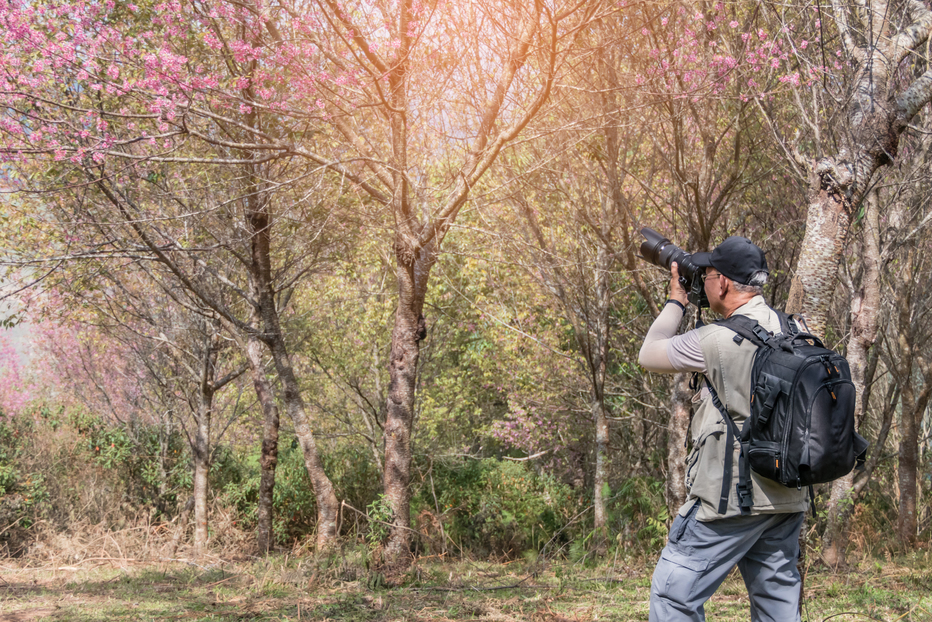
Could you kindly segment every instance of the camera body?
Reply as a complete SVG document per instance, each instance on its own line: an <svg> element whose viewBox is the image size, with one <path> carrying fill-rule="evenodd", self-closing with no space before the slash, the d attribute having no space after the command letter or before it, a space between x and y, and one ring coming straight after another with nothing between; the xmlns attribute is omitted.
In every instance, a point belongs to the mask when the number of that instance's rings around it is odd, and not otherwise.
<svg viewBox="0 0 932 622"><path fill-rule="evenodd" d="M640 247L640 256L650 263L664 269L669 272L673 261L677 263L680 282L686 291L689 302L700 308L709 308L709 302L705 293L703 280L704 268L696 265L692 260L692 255L684 251L662 235L649 227L643 227L640 232L645 238Z"/></svg>

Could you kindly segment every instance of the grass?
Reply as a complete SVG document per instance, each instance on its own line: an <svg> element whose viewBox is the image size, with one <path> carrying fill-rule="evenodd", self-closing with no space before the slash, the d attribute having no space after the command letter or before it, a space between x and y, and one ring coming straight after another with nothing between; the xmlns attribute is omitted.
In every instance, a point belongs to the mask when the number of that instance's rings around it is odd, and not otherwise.
<svg viewBox="0 0 932 622"><path fill-rule="evenodd" d="M134 620L293 620L329 622L430 622L466 621L591 622L597 620L628 621L647 620L651 566L582 566L568 562L540 564L521 561L506 564L422 559L414 565L403 588L384 588L378 577L366 572L360 558L319 559L272 556L263 560L217 561L199 566L175 561L146 563L122 560L95 567L25 567L0 566L0 621L61 620L115 622ZM809 571L803 619L809 622L880 620L886 622L932 621L932 566L924 559L910 559L899 562L867 562L843 574ZM746 621L749 617L748 600L740 577L733 572L706 607L709 621Z"/></svg>

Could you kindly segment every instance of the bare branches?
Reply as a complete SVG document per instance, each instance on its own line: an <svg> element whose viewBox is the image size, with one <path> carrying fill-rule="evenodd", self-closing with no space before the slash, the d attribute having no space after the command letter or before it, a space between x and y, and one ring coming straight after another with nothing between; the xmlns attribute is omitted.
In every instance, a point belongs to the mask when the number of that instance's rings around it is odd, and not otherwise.
<svg viewBox="0 0 932 622"><path fill-rule="evenodd" d="M890 43L890 56L893 63L898 64L929 38L932 27L932 11L927 10L920 2L910 2L909 6L913 23L894 37Z"/></svg>
<svg viewBox="0 0 932 622"><path fill-rule="evenodd" d="M924 73L918 78L905 90L896 97L896 103L898 115L901 123L906 124L918 113L921 108L932 100L932 68Z"/></svg>

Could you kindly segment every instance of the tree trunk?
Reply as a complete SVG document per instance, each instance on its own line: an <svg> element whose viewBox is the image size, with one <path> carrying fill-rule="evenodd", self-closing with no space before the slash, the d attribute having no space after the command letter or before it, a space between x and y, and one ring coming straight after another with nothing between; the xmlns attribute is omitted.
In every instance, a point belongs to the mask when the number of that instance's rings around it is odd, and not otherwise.
<svg viewBox="0 0 932 622"><path fill-rule="evenodd" d="M201 392L194 448L194 507L195 519L194 542L194 558L200 558L206 551L208 536L208 479L209 467L210 427L212 404L212 393L209 389Z"/></svg>
<svg viewBox="0 0 932 622"><path fill-rule="evenodd" d="M837 282L838 265L845 242L850 221L850 203L844 194L845 189L828 184L814 166L809 181L809 207L805 234L796 272L792 280L790 293L786 306L786 313L797 313L803 315L811 333L819 336L825 335L829 305Z"/></svg>
<svg viewBox="0 0 932 622"><path fill-rule="evenodd" d="M899 508L897 530L901 542L908 548L915 543L917 535L917 498L919 458L919 438L922 420L932 392L932 366L928 365L923 353L917 351L915 340L917 333L912 306L913 290L916 286L913 269L915 255L921 251L915 248L910 250L902 264L902 289L895 298L899 312L897 325L899 350L897 378L901 388L901 417L898 461ZM917 393L917 382L920 378L922 382L921 388ZM919 367L921 375L915 374L915 367Z"/></svg>
<svg viewBox="0 0 932 622"><path fill-rule="evenodd" d="M890 79L909 54L927 40L932 22L932 13L920 5L911 8L913 23L910 28L902 28L900 35L871 41L870 45L849 51L859 65L847 115L849 142L834 155L811 163L808 192L809 208L804 239L796 273L793 278L787 308L788 312L805 314L810 331L824 336L830 303L836 281L837 269L845 243L853 206L860 204L876 171L897 156L899 137L919 110L932 98L932 74L926 73L897 94ZM894 18L882 12L883 23L875 24L877 33L888 27L886 20ZM845 30L844 38L851 35Z"/></svg>
<svg viewBox="0 0 932 622"><path fill-rule="evenodd" d="M599 244L595 269L595 284L594 317L586 317L586 328L583 334L586 340L594 339L595 343L587 343L583 353L588 350L593 414L596 444L596 463L594 477L594 527L596 534L596 552L603 553L607 548L607 513L605 493L608 487L609 437L609 430L604 392L609 346L609 320L608 315L610 299L609 277L612 259L604 244Z"/></svg>
<svg viewBox="0 0 932 622"><path fill-rule="evenodd" d="M922 420L932 394L932 368L929 364L924 350L927 332L919 317L922 313L924 297L920 294L922 286L917 280L922 274L921 266L925 257L921 248L913 246L906 250L899 265L898 280L899 287L895 299L897 311L897 340L898 350L892 370L901 391L900 441L898 451L899 508L897 530L901 542L907 547L915 543L917 535L917 504L919 457L919 446Z"/></svg>
<svg viewBox="0 0 932 622"><path fill-rule="evenodd" d="M270 219L267 202L256 190L248 195L249 207L246 216L247 224L253 234L251 247L252 259L251 272L252 286L258 298L258 313L262 323L262 331L259 336L269 348L281 383L282 401L289 416L293 421L296 435L303 452L305 466L315 494L317 505L317 546L319 551L331 547L337 539L339 506L332 484L326 474L317 449L316 443L282 331L272 283L270 243Z"/></svg>
<svg viewBox="0 0 932 622"><path fill-rule="evenodd" d="M429 273L436 259L431 245L413 257L404 251L405 245L399 241L396 246L399 297L392 334L389 370L390 375L384 436L384 457L383 484L384 494L392 513L390 532L382 550L382 561L388 576L398 575L410 565L410 474L412 457L411 438L413 427L420 342L426 337L426 322L422 313Z"/></svg>
<svg viewBox="0 0 932 622"><path fill-rule="evenodd" d="M689 388L689 373L678 373L670 377L672 401L672 413L667 428L667 482L666 493L669 516L674 517L681 506L685 503L687 494L686 485L686 464L687 454L686 450L691 409L691 400L692 394Z"/></svg>
<svg viewBox="0 0 932 622"><path fill-rule="evenodd" d="M860 423L867 408L865 401L870 349L876 341L878 329L878 315L881 301L880 282L879 198L876 190L868 194L865 204L866 210L860 258L863 267L860 288L853 294L850 307L851 321L851 335L847 351L847 357L856 394L855 420ZM827 526L822 539L822 557L826 564L834 568L844 566L847 528L853 507L854 495L854 471L832 483L830 496L827 506Z"/></svg>
<svg viewBox="0 0 932 622"><path fill-rule="evenodd" d="M313 487L317 504L317 535L316 542L318 550L326 550L334 545L338 536L338 522L340 506L331 482L325 472L323 464L317 449L315 438L306 413L306 409L288 353L281 335L277 334L272 340L271 351L282 385L283 402L287 412L294 424L295 433L302 449L305 466Z"/></svg>
<svg viewBox="0 0 932 622"><path fill-rule="evenodd" d="M215 326L208 320L202 320L205 331L201 356L201 376L199 380L198 410L196 414L196 429L193 449L194 467L194 477L193 488L195 520L194 539L194 557L198 558L205 554L209 535L208 526L208 479L210 464L210 429L215 388L216 361L219 350L219 326Z"/></svg>
<svg viewBox="0 0 932 622"><path fill-rule="evenodd" d="M594 477L594 528L596 536L595 548L598 553L604 553L607 543L607 520L606 493L608 489L609 437L609 429L604 400L604 395L599 394L592 404L595 429L596 447L596 461Z"/></svg>
<svg viewBox="0 0 932 622"><path fill-rule="evenodd" d="M257 547L260 553L267 553L273 547L273 497L278 456L278 446L280 419L278 410L265 370L262 354L263 347L258 335L249 332L245 349L252 376L254 388L263 413L263 435L260 459L260 485L257 503ZM251 310L251 324L255 327L274 327L280 329L278 319L263 323L263 310L266 315L277 314L272 288L271 257L271 230L270 199L264 192L263 178L257 165L250 164L245 166L248 176L248 187L245 217L247 227L252 235L250 247L250 285L253 299L259 302L259 308L253 306ZM246 116L246 124L252 128L260 127L260 116L254 107ZM254 83L250 80L243 92L243 97L249 101L255 100ZM248 64L250 75L254 75L258 63L254 60ZM246 156L256 155L247 151Z"/></svg>
<svg viewBox="0 0 932 622"><path fill-rule="evenodd" d="M916 355L914 359L921 371L922 388L917 395L912 366L907 370L902 370L910 375L901 378L902 385L901 432L898 456L898 482L900 493L900 504L897 529L901 541L908 547L915 544L917 536L917 506L919 457L919 444L922 420L932 395L932 367L923 355Z"/></svg>
<svg viewBox="0 0 932 622"><path fill-rule="evenodd" d="M247 346L246 353L250 366L254 388L263 412L263 435L260 460L261 475L257 506L257 546L260 553L267 553L273 547L273 497L278 457L279 415L270 384L266 375L262 359L263 345L257 338L250 336Z"/></svg>
<svg viewBox="0 0 932 622"><path fill-rule="evenodd" d="M902 393L902 403L901 432L898 453L898 467L899 507L897 529L900 542L908 549L915 543L917 532L917 502L918 438L919 430L918 419L923 413L917 413L915 396L912 381L907 381Z"/></svg>

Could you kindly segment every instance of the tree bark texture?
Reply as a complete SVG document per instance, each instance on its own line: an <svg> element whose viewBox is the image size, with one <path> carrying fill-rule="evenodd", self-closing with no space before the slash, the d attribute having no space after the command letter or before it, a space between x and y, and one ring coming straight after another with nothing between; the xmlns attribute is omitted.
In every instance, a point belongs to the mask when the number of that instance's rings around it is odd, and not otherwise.
<svg viewBox="0 0 932 622"><path fill-rule="evenodd" d="M837 280L838 264L846 241L850 218L850 201L845 195L845 190L826 182L814 166L809 181L809 207L807 215L806 230L799 259L786 306L786 313L797 313L803 315L811 333L824 337L829 306Z"/></svg>
<svg viewBox="0 0 932 622"><path fill-rule="evenodd" d="M194 447L194 480L193 484L195 504L194 557L199 558L205 553L209 534L208 527L208 482L210 446L210 425L212 406L212 390L201 391L196 428L196 435Z"/></svg>
<svg viewBox="0 0 932 622"><path fill-rule="evenodd" d="M911 25L892 36L889 20L895 19L886 3L867 2L858 16L866 16L871 20L865 29L867 45L855 46L844 7L834 16L844 44L857 67L847 115L847 141L835 154L811 163L809 172L808 209L805 235L796 271L793 277L786 312L803 314L812 333L825 337L830 304L837 280L837 271L846 243L853 209L861 203L876 171L896 158L900 135L921 107L932 99L932 75L928 71L897 94L894 78L902 62L928 39L932 25L932 12L917 3L910 7ZM858 376L854 378L857 396L863 396L866 353L876 335L876 311L879 301L875 292L865 289L856 294L852 304L853 353ZM833 565L843 563L843 538L853 479L849 477L833 484L829 526L823 546L827 562ZM878 268L874 265L865 265L865 277ZM863 412L864 404L857 406Z"/></svg>
<svg viewBox="0 0 932 622"><path fill-rule="evenodd" d="M399 295L392 334L389 369L390 377L384 433L384 457L383 486L385 498L392 513L391 526L382 554L387 573L391 575L406 569L411 562L410 541L410 487L412 454L411 443L414 426L418 365L421 341L426 337L426 324L423 312L429 274L436 259L430 246L414 255L413 261L405 262L413 254L403 249L403 242L395 244L398 263L397 272Z"/></svg>
<svg viewBox="0 0 932 622"><path fill-rule="evenodd" d="M909 380L903 389L902 402L901 433L898 451L898 468L897 472L899 492L899 505L897 519L897 530L900 541L904 546L909 547L915 544L917 533L917 475L919 458L918 443L919 426L917 420L916 396L912 384Z"/></svg>
<svg viewBox="0 0 932 622"><path fill-rule="evenodd" d="M209 331L210 321L203 321L203 326L208 329L203 336L203 348L201 352L201 361L195 435L193 450L194 466L194 477L193 488L195 520L194 539L194 556L198 558L205 554L209 536L208 523L208 479L210 464L210 428L212 416L215 387L216 365L219 348L219 335L217 330Z"/></svg>
<svg viewBox="0 0 932 622"><path fill-rule="evenodd" d="M876 341L878 332L878 319L881 301L880 282L881 270L878 191L869 193L865 206L866 211L861 239L860 261L863 269L859 288L853 293L850 306L851 334L847 351L847 356L856 393L855 420L860 423L867 408L865 400L870 362L869 351ZM844 566L847 528L852 511L855 494L854 485L854 470L844 477L832 483L827 509L827 525L822 540L822 557L826 564L834 568Z"/></svg>
<svg viewBox="0 0 932 622"><path fill-rule="evenodd" d="M666 488L667 506L670 517L674 517L680 508L686 501L687 492L686 487L686 476L687 442L692 403L691 404L692 393L689 388L690 375L685 373L678 373L670 377L672 404L671 416L667 428L667 481Z"/></svg>
<svg viewBox="0 0 932 622"><path fill-rule="evenodd" d="M263 434L260 459L260 484L257 505L257 547L260 553L267 553L273 546L273 497L278 457L278 444L280 419L271 386L265 373L262 354L266 347L255 337L250 336L246 352L251 372L254 389L263 413Z"/></svg>
<svg viewBox="0 0 932 622"><path fill-rule="evenodd" d="M838 21L839 29L858 68L847 115L849 143L832 156L823 158L811 164L808 193L809 206L805 236L787 305L787 312L803 314L812 332L817 335L825 335L829 305L836 281L838 266L845 244L853 206L859 205L876 170L891 162L897 153L899 137L920 108L932 99L932 72L925 73L900 92L894 92L892 79L901 62L928 39L932 25L932 12L917 4L911 7L912 24L892 37L879 35L890 27L886 21L895 17L884 10L878 12L870 2L867 10L877 19L870 36L877 38L864 47L854 47L846 21Z"/></svg>

